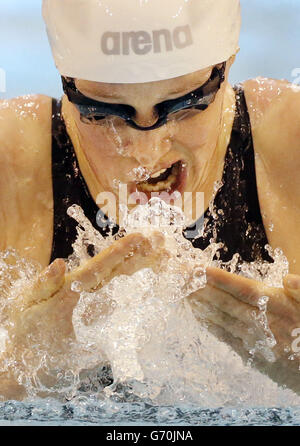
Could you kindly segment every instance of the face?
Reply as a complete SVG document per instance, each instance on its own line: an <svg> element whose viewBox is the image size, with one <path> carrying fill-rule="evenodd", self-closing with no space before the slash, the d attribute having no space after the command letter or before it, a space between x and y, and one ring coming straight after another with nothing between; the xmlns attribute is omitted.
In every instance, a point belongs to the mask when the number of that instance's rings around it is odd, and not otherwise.
<svg viewBox="0 0 300 446"><path fill-rule="evenodd" d="M66 100L65 109L65 118L84 154L89 166L97 180L97 193L104 191L117 194L120 183L127 185L129 194L137 192L144 193L149 199L153 191L157 193L178 191L182 194L186 192L204 192L208 177L215 170L216 158L216 149L221 127L224 93L226 88L228 71L232 61L228 61L226 66L225 79L214 100L205 111L185 110L173 114L165 125L150 131L143 131L130 127L122 118L110 116L95 123L83 122L75 105ZM137 84L110 84L76 80L76 88L86 96L104 103L129 105L135 109L134 122L142 127L150 127L156 123L157 117L155 106L165 101L179 98L197 89L207 82L211 76L213 66L200 71L173 79L156 82Z"/></svg>

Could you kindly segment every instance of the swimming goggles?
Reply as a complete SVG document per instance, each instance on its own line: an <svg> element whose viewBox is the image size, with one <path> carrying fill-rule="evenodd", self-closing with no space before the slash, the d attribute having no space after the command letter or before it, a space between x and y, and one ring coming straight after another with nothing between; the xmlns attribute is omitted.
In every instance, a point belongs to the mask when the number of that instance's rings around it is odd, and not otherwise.
<svg viewBox="0 0 300 446"><path fill-rule="evenodd" d="M166 124L172 115L180 111L187 110L192 110L205 111L214 100L225 78L226 61L220 65L213 68L211 75L207 82L195 90L177 99L167 100L156 105L154 108L158 118L154 125L147 127L139 126L134 120L137 111L130 105L112 104L94 100L82 94L77 88L75 84L75 79L62 76L63 89L70 102L74 104L79 111L81 120L86 123L94 124L107 118L113 116L121 118L128 125L135 129L142 131L148 131L156 129Z"/></svg>

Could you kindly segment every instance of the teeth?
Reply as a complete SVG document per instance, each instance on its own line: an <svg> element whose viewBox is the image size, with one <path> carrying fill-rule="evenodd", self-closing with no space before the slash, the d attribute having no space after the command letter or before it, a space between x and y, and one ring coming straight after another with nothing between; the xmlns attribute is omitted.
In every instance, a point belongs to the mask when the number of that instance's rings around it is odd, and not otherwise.
<svg viewBox="0 0 300 446"><path fill-rule="evenodd" d="M152 175L151 174L151 178L155 179L156 178L157 178L161 175L166 172L167 169L163 169L157 172Z"/></svg>
<svg viewBox="0 0 300 446"><path fill-rule="evenodd" d="M142 183L138 186L141 191L152 192L166 191L167 190L176 182L176 178L178 178L174 175L170 175L168 179L165 181L158 182L158 183L154 185L154 184Z"/></svg>
<svg viewBox="0 0 300 446"><path fill-rule="evenodd" d="M149 192L157 192L166 191L170 190L172 186L176 183L179 172L179 167L178 163L174 165L173 166L171 172L168 177L168 178L163 181L159 181L156 183L150 183L146 181L144 182L139 183L138 188L140 191ZM151 179L155 179L157 178L166 172L169 168L167 168L154 173L151 177Z"/></svg>

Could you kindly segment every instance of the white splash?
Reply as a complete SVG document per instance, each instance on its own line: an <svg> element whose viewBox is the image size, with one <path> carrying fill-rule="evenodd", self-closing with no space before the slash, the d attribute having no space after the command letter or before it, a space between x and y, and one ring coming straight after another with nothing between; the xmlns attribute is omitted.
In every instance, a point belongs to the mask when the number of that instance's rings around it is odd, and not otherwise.
<svg viewBox="0 0 300 446"><path fill-rule="evenodd" d="M35 346L35 353L39 359L32 370L32 377L27 370L26 380L28 392L31 396L41 391L71 398L76 396L81 384L90 373L93 378L94 391L101 399L114 398L121 393L124 398L142 398L157 404L193 403L206 407L251 405L260 406L299 404L300 400L290 391L281 389L267 377L243 363L240 357L228 346L217 339L207 328L205 322L197 319L188 297L191 293L204 287L206 283L205 267L219 264L213 260L220 245L213 244L204 251L195 249L183 236L184 218L179 209L171 207L157 199L144 206L138 206L129 216L117 237L136 232L147 234L155 229L164 233L170 258L161 272L157 275L150 269L142 269L131 276L118 276L100 290L93 292L81 292L79 301L74 310L72 319L76 340L70 347L70 356L76 366L59 371L52 365L56 363L46 345ZM68 259L68 267L70 271L89 259L88 247L93 244L95 255L114 243L115 237L109 236L106 240L95 230L78 206L72 206L68 212L79 223L77 240L74 245L74 254ZM1 303L3 309L8 295L12 298L15 292L30 282L38 270L15 256L15 261L8 267L3 255L0 259L0 279L3 288ZM241 273L246 276L259 279L270 285L278 286L287 270L288 264L281 251L270 251L275 264L254 263L242 265ZM264 328L264 338L254 346L249 346L249 359L261 352L271 362L273 340L266 316L267 297L261 303L256 322ZM95 371L105 364L109 364L112 370L113 384L105 388L95 381ZM59 377L61 383L46 389L41 380L37 378L39 369L51 376ZM236 257L231 261L232 271L236 270L237 261ZM80 292L80 283L73 283L73 289Z"/></svg>

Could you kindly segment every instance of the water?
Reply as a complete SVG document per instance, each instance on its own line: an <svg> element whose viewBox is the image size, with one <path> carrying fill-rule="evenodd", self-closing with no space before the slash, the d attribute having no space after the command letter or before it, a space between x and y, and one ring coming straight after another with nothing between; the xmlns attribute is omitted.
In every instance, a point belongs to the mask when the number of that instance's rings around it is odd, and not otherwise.
<svg viewBox="0 0 300 446"><path fill-rule="evenodd" d="M0 425L11 424L83 425L87 424L118 425L124 424L227 425L300 425L298 398L287 390L280 389L267 378L243 365L237 355L202 328L197 334L202 343L190 348L175 337L177 348L187 350L184 357L174 358L158 339L153 339L154 350L143 349L145 334L140 324L134 324L134 335L139 336L140 350L134 359L136 366L145 360L145 354L152 359L152 365L158 363L163 373L159 384L166 392L149 396L149 387L154 392L152 384L156 377L150 363L142 370L150 387L138 386L139 381L119 384L108 393L104 391L111 383L110 373L101 374L100 383L88 383L94 377L85 378L85 389L79 389L76 375L71 378L71 386L57 398L31 396L23 403L11 401L0 403ZM298 0L242 0L243 14L243 28L241 36L241 49L231 73L232 83L259 75L294 80L293 70L300 66L298 58L300 4ZM29 0L22 2L15 0L1 0L1 55L0 68L5 70L7 78L7 91L1 94L1 99L34 92L43 93L57 97L61 95L59 76L54 66L40 14L40 0ZM187 323L183 324L180 315L193 327L195 323L187 305L182 309L182 297L176 303L164 302L171 310L167 318L160 318L160 300L156 299L154 308L148 305L147 309L156 311L154 320L166 325L159 333L173 337L172 326L178 327L178 335L186 334ZM15 292L24 286L24 281L30 282L39 269L39 265L28 265L11 253L12 265L5 272L5 282L1 284L6 297L13 291L8 285L8 274ZM286 265L280 252L276 252L277 260L275 269L267 270L266 265L262 266L264 279L270 284L278 283L286 270ZM200 356L205 373L201 380L188 381L189 366ZM167 370L160 361L162 355L174 364L186 365L183 375L173 375L168 382ZM69 269L75 268L83 258L87 259L86 244L79 242L75 248L75 256L70 261ZM84 310L84 301L74 314L79 318L77 333L81 342L85 342L87 333L80 323L80 309ZM124 363L118 364L118 355L113 355L108 359L114 363L114 370L120 381L124 372ZM247 266L245 273L252 277L262 277L257 265ZM153 326L145 313L139 313L139 320L148 323L147 328L151 333ZM201 400L193 399L196 387L201 386ZM135 296L136 301L147 299L140 288ZM107 291L117 296L119 283L115 283L115 288ZM125 279L123 285L130 288L135 282ZM90 303L99 302L100 296L90 296ZM99 251L106 247L105 242L98 240ZM135 354L132 348L134 337L125 341L131 344L131 355ZM198 337L189 332L189 340ZM122 312L122 306L118 306L119 317ZM108 331L111 327L107 325L101 329ZM123 320L124 331L128 322ZM192 371L195 375L199 367ZM157 292L161 284L157 283ZM13 259L17 261L16 269ZM152 282L157 278L151 276ZM89 232L86 228L83 233Z"/></svg>
<svg viewBox="0 0 300 446"><path fill-rule="evenodd" d="M149 266L136 270L132 276L118 275L100 289L93 292L82 291L80 282L74 281L72 290L80 292L80 297L71 315L76 339L65 339L67 348L63 352L56 341L59 323L55 327L55 334L40 320L37 331L23 337L21 360L17 347L7 364L26 388L27 398L22 402L8 401L0 403L0 419L2 424L54 424L81 425L85 424L116 425L128 424L211 425L238 425L249 424L276 425L297 424L299 420L299 397L289 390L281 388L267 377L251 367L251 360L247 366L229 346L219 341L207 328L206 324L197 319L188 296L193 292L204 287L206 283L205 267L210 265L221 266L213 258L220 246L212 244L206 251L195 250L182 236L183 215L156 198L147 206L139 206L127 216L120 234L129 236L137 232L144 233L161 249L161 267L159 272ZM24 287L31 284L40 266L23 261L14 251L2 253L0 260L2 287L2 323L13 340L14 328L4 324L6 311L18 303L24 292ZM88 248L92 243L96 254L113 245L114 238L103 239L93 228L78 207L74 206L68 211L78 222L78 237L74 247L74 253L68 260L68 273L73 271L89 259ZM287 273L288 264L281 251L269 251L275 260L273 265L259 264L243 265L242 274L254 278L259 277L270 285L280 286L283 276ZM248 346L250 360L260 353L271 363L274 342L266 316L267 297L254 317L262 330L260 341ZM236 269L236 258L231 263L232 271Z"/></svg>
<svg viewBox="0 0 300 446"><path fill-rule="evenodd" d="M131 403L103 404L92 400L82 402L59 404L54 401L35 401L27 404L10 402L0 405L0 426L7 425L28 425L91 426L95 425L106 426L139 426L143 425L178 426L298 426L300 422L300 411L299 407L283 409L278 407L270 408L247 408L241 409L226 407L214 409L189 406L162 406L158 407L142 403Z"/></svg>

